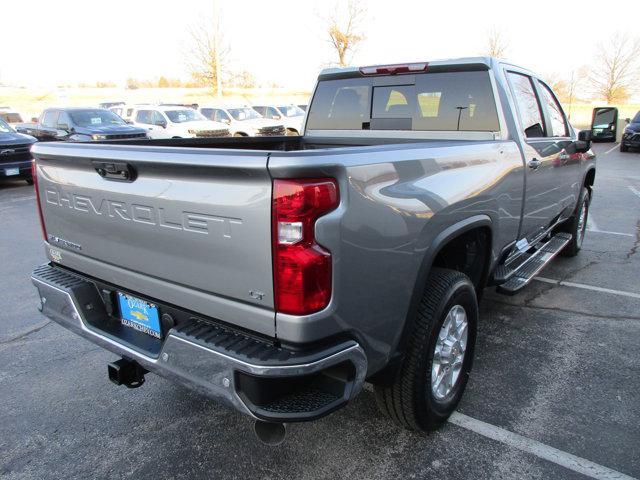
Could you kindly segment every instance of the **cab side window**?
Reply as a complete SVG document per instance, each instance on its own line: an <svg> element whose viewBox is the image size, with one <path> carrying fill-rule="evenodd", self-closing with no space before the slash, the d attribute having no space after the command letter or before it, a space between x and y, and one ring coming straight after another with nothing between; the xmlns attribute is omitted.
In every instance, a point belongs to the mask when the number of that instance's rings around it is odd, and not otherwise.
<svg viewBox="0 0 640 480"><path fill-rule="evenodd" d="M220 122L229 122L230 120L228 115L222 110L217 110L215 111L215 115L214 120Z"/></svg>
<svg viewBox="0 0 640 480"><path fill-rule="evenodd" d="M264 115L266 118L273 119L279 119L280 117L280 115L276 109L272 107L267 107L266 112Z"/></svg>
<svg viewBox="0 0 640 480"><path fill-rule="evenodd" d="M161 113L157 111L153 111L152 114L152 124L157 126L164 125L166 126L167 122L163 115Z"/></svg>
<svg viewBox="0 0 640 480"><path fill-rule="evenodd" d="M60 112L59 116L57 120L57 126L67 125L65 126L70 127L73 125L70 118L69 115L65 112Z"/></svg>
<svg viewBox="0 0 640 480"><path fill-rule="evenodd" d="M508 76L512 91L516 101L519 113L520 124L526 138L535 138L544 137L545 133L543 119L539 103L530 77L525 75L509 71Z"/></svg>
<svg viewBox="0 0 640 480"><path fill-rule="evenodd" d="M550 122L551 131L548 132L548 136L559 137L567 137L569 136L564 113L556 98L550 89L546 84L539 82L541 88L543 100L546 106Z"/></svg>
<svg viewBox="0 0 640 480"><path fill-rule="evenodd" d="M140 110L136 112L136 114L135 121L138 123L151 125L152 123L152 111L146 110Z"/></svg>
<svg viewBox="0 0 640 480"><path fill-rule="evenodd" d="M48 111L44 113L43 117L42 122L41 121L43 127L54 128L56 128L57 124L58 112L56 111Z"/></svg>

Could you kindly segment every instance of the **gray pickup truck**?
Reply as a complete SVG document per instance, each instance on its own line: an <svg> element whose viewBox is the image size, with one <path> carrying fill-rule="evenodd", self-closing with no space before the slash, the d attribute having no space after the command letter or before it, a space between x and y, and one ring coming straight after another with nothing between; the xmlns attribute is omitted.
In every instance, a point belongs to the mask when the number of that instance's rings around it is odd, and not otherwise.
<svg viewBox="0 0 640 480"><path fill-rule="evenodd" d="M595 157L590 150L590 132L575 132L550 87L529 71L495 59L480 57L422 63L324 70L319 77L301 137L278 137L124 141L86 144L38 143L33 147L39 208L48 263L32 272L44 315L121 357L107 367L111 381L137 388L149 371L189 386L254 418L259 437L268 442L283 439L285 423L318 419L342 407L360 391L365 381L373 384L380 410L404 427L420 431L435 429L454 411L462 395L471 370L478 325L478 303L484 287L493 286L506 295L518 292L557 254L576 255L582 244L595 175Z"/></svg>

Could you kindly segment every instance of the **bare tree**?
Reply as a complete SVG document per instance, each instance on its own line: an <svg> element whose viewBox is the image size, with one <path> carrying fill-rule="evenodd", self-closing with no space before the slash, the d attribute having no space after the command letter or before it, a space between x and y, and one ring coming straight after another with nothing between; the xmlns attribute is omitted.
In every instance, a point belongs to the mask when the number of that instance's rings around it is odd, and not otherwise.
<svg viewBox="0 0 640 480"><path fill-rule="evenodd" d="M627 34L616 33L606 42L599 44L594 66L588 77L589 82L595 94L609 103L613 103L626 100L633 89L635 83L639 76L640 68L640 38L630 38Z"/></svg>
<svg viewBox="0 0 640 480"><path fill-rule="evenodd" d="M226 65L230 50L223 37L220 26L220 19L219 15L215 15L213 19L206 22L202 22L191 27L190 32L190 48L188 54L188 66L194 79L197 83L211 87L217 95L221 95L221 90L223 71Z"/></svg>
<svg viewBox="0 0 640 480"><path fill-rule="evenodd" d="M484 53L489 56L500 58L504 58L508 47L508 43L502 30L496 27L494 27L487 31L486 45Z"/></svg>
<svg viewBox="0 0 640 480"><path fill-rule="evenodd" d="M556 73L549 74L545 76L545 80L554 92L560 101L564 105L567 110L568 117L571 118L572 104L580 99L579 93L583 87L585 79L587 76L587 70L584 66L577 69L571 70L566 77L561 77Z"/></svg>
<svg viewBox="0 0 640 480"><path fill-rule="evenodd" d="M338 61L338 65L345 66L349 63L357 47L365 38L361 30L363 20L366 15L366 11L361 0L349 0L346 7L346 15L340 15L338 3L333 8L334 13L325 20L327 24L327 32L329 37L329 41L337 55Z"/></svg>

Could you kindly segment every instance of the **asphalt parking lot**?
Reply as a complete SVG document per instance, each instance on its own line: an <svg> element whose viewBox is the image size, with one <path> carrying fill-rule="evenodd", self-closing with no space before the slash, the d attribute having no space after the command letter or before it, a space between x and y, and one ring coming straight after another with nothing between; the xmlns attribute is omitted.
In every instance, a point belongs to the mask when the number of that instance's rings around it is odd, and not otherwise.
<svg viewBox="0 0 640 480"><path fill-rule="evenodd" d="M152 374L142 389L130 390L109 383L105 365L116 357L47 320L36 311L37 295L28 277L33 267L45 261L33 189L20 180L0 183L0 477L4 479L47 478L406 478L570 478L640 478L640 153L621 153L611 144L595 144L598 160L595 195L583 250L576 258L555 260L524 292L509 298L487 290L483 300L475 365L458 414L443 429L426 437L400 430L378 413L372 392L367 388L352 404L319 422L290 426L287 440L278 447L265 447L253 436L250 420Z"/></svg>

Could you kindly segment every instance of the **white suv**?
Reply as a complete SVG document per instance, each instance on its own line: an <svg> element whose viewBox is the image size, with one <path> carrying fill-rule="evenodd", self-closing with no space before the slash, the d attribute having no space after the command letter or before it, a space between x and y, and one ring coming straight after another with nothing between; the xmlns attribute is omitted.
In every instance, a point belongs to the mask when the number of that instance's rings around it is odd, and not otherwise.
<svg viewBox="0 0 640 480"><path fill-rule="evenodd" d="M129 120L133 125L148 129L147 135L153 139L209 137L224 137L229 136L229 128L225 124L209 120L196 111L187 107L165 106L139 106L131 112Z"/></svg>
<svg viewBox="0 0 640 480"><path fill-rule="evenodd" d="M199 112L208 119L227 125L230 131L233 136L267 136L286 135L286 130L284 125L280 122L264 118L257 111L250 107L245 106L243 107L230 108L222 107L203 107L199 108Z"/></svg>
<svg viewBox="0 0 640 480"><path fill-rule="evenodd" d="M264 105L260 106L254 106L253 108L260 113L263 117L281 122L285 127L288 135L300 135L302 132L303 122L305 113L302 109L295 105Z"/></svg>

